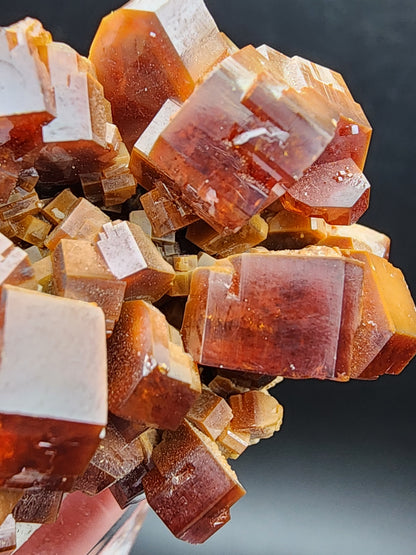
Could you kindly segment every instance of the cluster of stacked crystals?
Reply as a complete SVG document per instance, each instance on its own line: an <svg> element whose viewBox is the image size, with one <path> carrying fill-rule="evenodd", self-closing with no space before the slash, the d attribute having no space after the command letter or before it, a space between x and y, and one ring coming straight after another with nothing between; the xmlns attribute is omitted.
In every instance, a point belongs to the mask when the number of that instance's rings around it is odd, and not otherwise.
<svg viewBox="0 0 416 555"><path fill-rule="evenodd" d="M37 20L28 19L0 30L0 514L0 551L6 553L70 553L87 553L98 539L91 531L103 526L80 526L79 511L98 516L107 528L142 494L177 538L201 544L230 519L230 507L246 493L226 460L237 458L247 447L273 435L282 426L283 408L268 391L284 378L313 378L343 381L400 373L416 352L416 310L402 273L388 262L390 242L385 235L355 223L368 206L370 185L362 173L372 128L339 74L299 57L289 58L267 46L237 48L217 27L201 0L133 0L102 20L87 60L65 44L56 43Z"/></svg>

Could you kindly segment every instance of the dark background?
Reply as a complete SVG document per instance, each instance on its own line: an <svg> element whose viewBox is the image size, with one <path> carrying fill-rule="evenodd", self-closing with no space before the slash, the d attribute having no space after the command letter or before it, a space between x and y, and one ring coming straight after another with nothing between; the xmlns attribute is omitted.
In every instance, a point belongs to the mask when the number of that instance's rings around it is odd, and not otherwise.
<svg viewBox="0 0 416 555"><path fill-rule="evenodd" d="M134 552L138 554L226 553L247 554L277 553L283 555L413 555L416 551L416 465L414 392L416 383L416 364L411 364L402 375L368 383L352 382L347 384L286 381L274 391L286 410L283 430L273 438L250 449L233 465L248 493L232 510L233 520L202 548L189 547L174 539L152 514L146 522ZM415 52L416 4L413 0L206 0L218 24L238 45L267 43L289 55L298 54L342 72L356 100L362 104L375 130L365 173L372 184L371 207L362 221L390 235L392 239L392 262L404 271L411 289L416 295L416 274L414 230L416 219L416 170L414 128L415 124L416 70ZM27 15L38 17L58 40L67 42L85 55L101 17L122 4L114 0L74 0L62 3L57 0L14 0L13 4L0 0L0 25L6 25Z"/></svg>

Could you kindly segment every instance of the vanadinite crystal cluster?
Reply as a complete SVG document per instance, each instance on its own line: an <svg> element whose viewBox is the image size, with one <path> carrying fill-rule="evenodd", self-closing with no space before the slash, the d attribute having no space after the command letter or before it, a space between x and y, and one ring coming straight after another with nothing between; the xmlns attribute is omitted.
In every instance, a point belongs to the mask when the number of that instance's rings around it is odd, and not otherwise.
<svg viewBox="0 0 416 555"><path fill-rule="evenodd" d="M28 18L0 31L0 551L21 553L67 553L62 546L72 544L77 510L93 514L100 508L116 518L144 492L148 502L177 538L201 544L230 519L230 507L246 493L226 459L236 459L247 447L273 435L282 426L283 408L269 391L284 378L348 381L400 373L416 352L416 310L402 273L388 262L390 241L385 235L355 223L368 207L370 186L363 173L372 127L339 74L297 56L290 58L268 46L238 48L218 28L201 0L133 0L101 21L87 60L67 45L55 42L38 21ZM68 553L86 553L92 546L92 538Z"/></svg>

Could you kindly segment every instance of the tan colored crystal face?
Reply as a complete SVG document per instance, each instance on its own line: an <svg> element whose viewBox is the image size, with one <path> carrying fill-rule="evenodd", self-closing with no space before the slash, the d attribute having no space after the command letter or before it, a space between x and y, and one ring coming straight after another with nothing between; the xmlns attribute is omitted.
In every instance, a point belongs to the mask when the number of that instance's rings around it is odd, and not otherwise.
<svg viewBox="0 0 416 555"><path fill-rule="evenodd" d="M105 316L107 335L111 334L115 324L119 317L124 297L126 286L125 282L116 279L107 266L96 246L88 241L62 239L53 253L53 280L55 294L65 297L95 303L103 310Z"/></svg>
<svg viewBox="0 0 416 555"><path fill-rule="evenodd" d="M103 225L109 222L110 218L106 215L98 208L85 199L81 198L75 203L67 216L63 219L59 225L55 227L45 241L45 246L50 250L54 250L61 239L85 239L91 241L95 240L101 230Z"/></svg>
<svg viewBox="0 0 416 555"><path fill-rule="evenodd" d="M342 249L359 251L362 250L370 252L378 256L388 259L390 250L390 238L384 234L365 226L358 224L354 224L349 226L326 226L327 236L320 241L319 244L335 247Z"/></svg>
<svg viewBox="0 0 416 555"><path fill-rule="evenodd" d="M189 355L184 352L182 347L171 342L168 324L163 315L154 307L142 301L129 301L124 304L120 319L109 342L108 362L109 366L109 409L117 416L146 423L151 426L169 429L176 429L191 406L200 393L200 382L197 367Z"/></svg>
<svg viewBox="0 0 416 555"><path fill-rule="evenodd" d="M226 401L211 391L208 387L203 387L201 395L193 405L186 418L191 422L210 438L216 440L230 422L233 417L233 413Z"/></svg>
<svg viewBox="0 0 416 555"><path fill-rule="evenodd" d="M283 407L271 395L266 392L258 391L249 391L245 393L231 396L229 400L233 415L233 419L230 425L232 431L250 433L250 441L271 437L273 433L279 430L283 419Z"/></svg>
<svg viewBox="0 0 416 555"><path fill-rule="evenodd" d="M242 227L239 231L233 234L221 234L217 232L202 220L191 225L187 228L186 238L193 243L197 245L200 249L209 254L221 257L225 257L243 252L261 243L266 239L268 231L268 227L265 221L258 215L251 218L247 224Z"/></svg>
<svg viewBox="0 0 416 555"><path fill-rule="evenodd" d="M325 239L327 231L324 219L309 217L282 209L274 215L268 221L268 235L261 245L271 250L292 249L298 249L321 242L321 244L326 244Z"/></svg>
<svg viewBox="0 0 416 555"><path fill-rule="evenodd" d="M2 488L0 491L0 526L11 512L23 495L24 492L22 490L14 489L6 489Z"/></svg>
<svg viewBox="0 0 416 555"><path fill-rule="evenodd" d="M103 84L106 96L111 102L115 120L128 147L130 149L165 101L169 98L175 98L183 102L191 94L196 84L214 64L226 56L227 46L202 0L170 0L151 2L140 0L133 0L103 19L91 47L90 58L96 66L98 78Z"/></svg>

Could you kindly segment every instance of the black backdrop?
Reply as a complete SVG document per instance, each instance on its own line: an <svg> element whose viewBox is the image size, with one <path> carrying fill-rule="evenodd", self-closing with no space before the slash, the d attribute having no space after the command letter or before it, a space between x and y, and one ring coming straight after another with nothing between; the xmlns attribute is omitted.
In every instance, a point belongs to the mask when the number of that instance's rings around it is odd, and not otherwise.
<svg viewBox="0 0 416 555"><path fill-rule="evenodd" d="M250 449L233 465L249 494L232 509L233 520L202 548L187 547L171 537L154 517L149 517L133 553L277 553L283 555L325 555L352 554L403 555L416 553L416 465L414 391L416 383L416 366L413 362L400 377L386 377L376 382L346 384L286 381L274 392L286 409L284 429L272 439ZM219 26L239 45L267 43L289 55L299 54L342 72L355 97L363 106L375 129L366 170L372 189L371 207L362 221L392 236L392 261L404 271L411 289L416 295L416 273L414 229L416 218L416 166L414 141L416 85L415 37L416 2L409 0L206 0ZM11 3L0 0L0 25L6 25L27 15L38 17L57 39L67 42L85 55L101 16L122 4L116 0L74 0L62 3L57 0L15 0Z"/></svg>

